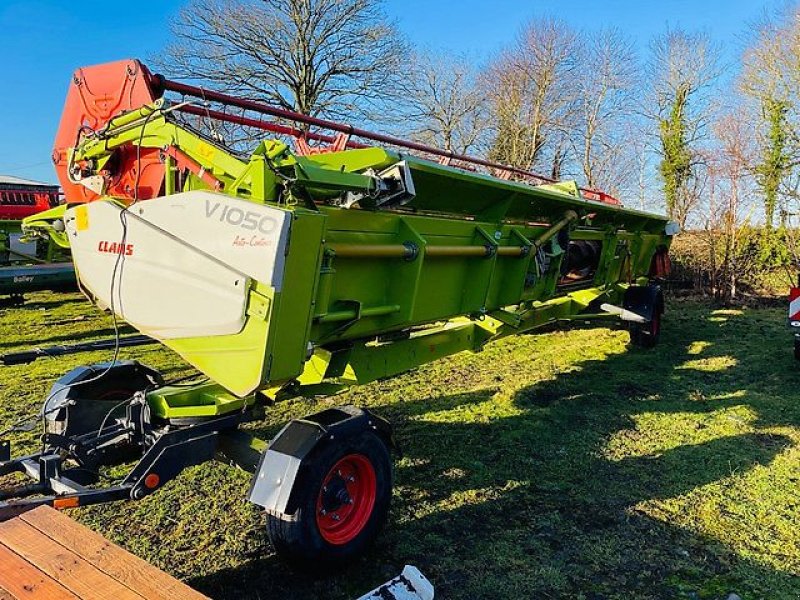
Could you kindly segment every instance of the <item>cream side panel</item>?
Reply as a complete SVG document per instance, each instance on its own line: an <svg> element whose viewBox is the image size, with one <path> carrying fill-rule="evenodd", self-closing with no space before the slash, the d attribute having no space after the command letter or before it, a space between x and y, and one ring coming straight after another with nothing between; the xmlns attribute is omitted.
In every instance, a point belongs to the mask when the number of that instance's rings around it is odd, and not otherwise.
<svg viewBox="0 0 800 600"><path fill-rule="evenodd" d="M143 202L132 207L130 213L136 218L144 220L252 278L270 285L277 290L281 290L286 246L291 218L291 212L243 200L223 194L205 191L190 191Z"/></svg>
<svg viewBox="0 0 800 600"><path fill-rule="evenodd" d="M144 333L162 339L237 334L245 324L249 279L254 278L280 286L290 216L287 212L208 192L190 192L146 201L136 205L122 215L126 225L124 244L120 205L106 201L98 201L68 210L65 220L80 281L95 297L99 303L109 307L113 305L116 313Z"/></svg>

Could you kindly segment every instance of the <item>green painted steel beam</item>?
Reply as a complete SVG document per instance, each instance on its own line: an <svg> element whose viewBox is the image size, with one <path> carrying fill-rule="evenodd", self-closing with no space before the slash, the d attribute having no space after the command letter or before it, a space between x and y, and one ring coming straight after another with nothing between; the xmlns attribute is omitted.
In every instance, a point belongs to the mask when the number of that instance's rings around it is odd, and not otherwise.
<svg viewBox="0 0 800 600"><path fill-rule="evenodd" d="M233 395L218 384L202 382L195 385L165 386L147 394L148 404L154 416L164 419L175 419L213 417L240 410L246 405L251 405L256 401L253 396L243 398Z"/></svg>

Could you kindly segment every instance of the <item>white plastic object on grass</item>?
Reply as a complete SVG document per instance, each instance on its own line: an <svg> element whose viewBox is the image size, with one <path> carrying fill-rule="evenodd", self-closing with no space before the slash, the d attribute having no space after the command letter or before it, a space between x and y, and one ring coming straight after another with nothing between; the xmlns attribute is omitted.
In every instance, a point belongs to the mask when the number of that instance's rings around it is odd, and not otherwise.
<svg viewBox="0 0 800 600"><path fill-rule="evenodd" d="M361 600L434 600L434 587L415 566L406 565L400 575L387 582L358 599Z"/></svg>

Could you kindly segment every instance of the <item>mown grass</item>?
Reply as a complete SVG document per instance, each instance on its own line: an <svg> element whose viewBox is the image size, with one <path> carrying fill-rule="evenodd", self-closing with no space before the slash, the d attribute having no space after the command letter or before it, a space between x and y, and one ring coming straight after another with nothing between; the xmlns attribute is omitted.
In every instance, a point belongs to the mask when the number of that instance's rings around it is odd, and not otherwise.
<svg viewBox="0 0 800 600"><path fill-rule="evenodd" d="M264 532L262 514L245 500L249 476L227 465L210 463L191 469L146 501L76 510L70 514L123 546L215 598L352 598L397 573L406 562L417 565L435 582L439 598L724 598L732 591L744 598L800 598L800 367L793 359L783 309L717 310L692 302L671 302L660 347L652 351L630 350L625 331L602 328L557 331L493 342L480 354L461 354L401 376L316 401L296 400L269 408L264 421L247 425L266 438L287 420L327 406L348 402L371 407L394 422L405 455L396 464L396 488L389 526L369 556L333 578L318 579L292 571L274 557ZM5 310L0 317L0 351L108 335L110 322L76 296L37 295L24 308ZM36 407L54 378L77 364L109 358L104 352L0 369L0 427ZM124 352L149 364L176 373L183 367L167 350L147 347ZM17 434L16 443L31 446L34 434Z"/></svg>

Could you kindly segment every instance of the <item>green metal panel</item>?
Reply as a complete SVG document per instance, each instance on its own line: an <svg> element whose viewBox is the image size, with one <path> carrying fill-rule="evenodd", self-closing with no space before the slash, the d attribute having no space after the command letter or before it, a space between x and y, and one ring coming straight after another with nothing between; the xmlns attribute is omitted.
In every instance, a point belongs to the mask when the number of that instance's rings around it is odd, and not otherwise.
<svg viewBox="0 0 800 600"><path fill-rule="evenodd" d="M297 208L291 226L289 250L286 259L285 267L284 288L275 298L272 315L270 337L267 349L269 369L265 374L264 383L282 381L295 377L302 372L304 364L310 353L308 342L323 251L325 217L321 214Z"/></svg>
<svg viewBox="0 0 800 600"><path fill-rule="evenodd" d="M255 400L253 396L242 398L235 396L216 383L202 383L192 386L165 386L148 394L148 403L154 415L164 419L173 419L207 417L213 417L237 410L241 410L245 403L252 404Z"/></svg>
<svg viewBox="0 0 800 600"><path fill-rule="evenodd" d="M667 218L634 210L596 202L590 202L565 192L557 191L550 186L532 186L519 182L504 180L466 171L411 157L404 157L410 164L417 196L408 206L412 208L456 215L490 216L498 220L541 221L546 222L571 208L583 213L594 213L593 225L623 227L631 231L646 231L662 234Z"/></svg>
<svg viewBox="0 0 800 600"><path fill-rule="evenodd" d="M163 340L162 343L179 354L188 362L233 393L242 396L259 387L269 370L268 339L270 335L271 312L274 296L271 288L257 284L250 294L250 300L248 308L248 317L242 331L236 334Z"/></svg>

